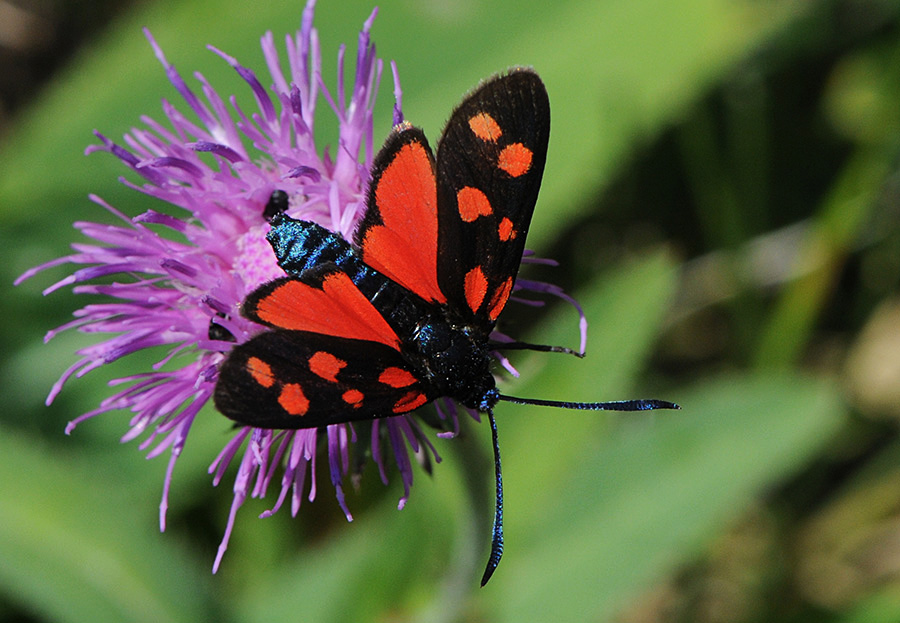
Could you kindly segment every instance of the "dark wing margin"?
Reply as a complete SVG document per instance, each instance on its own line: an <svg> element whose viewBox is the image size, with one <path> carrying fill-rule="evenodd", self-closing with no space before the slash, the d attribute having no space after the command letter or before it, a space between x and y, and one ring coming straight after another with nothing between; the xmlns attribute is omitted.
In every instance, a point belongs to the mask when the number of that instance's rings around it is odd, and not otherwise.
<svg viewBox="0 0 900 623"><path fill-rule="evenodd" d="M423 405L435 398L407 367L399 353L390 347L374 342L341 338L313 333L281 330L265 332L234 348L220 367L214 398L216 409L239 424L268 429L300 429L403 414Z"/></svg>
<svg viewBox="0 0 900 623"><path fill-rule="evenodd" d="M438 239L438 285L451 306L489 332L506 303L514 284L539 190L547 153L550 123L549 101L544 85L535 72L524 68L517 68L488 80L467 97L451 116L437 149Z"/></svg>

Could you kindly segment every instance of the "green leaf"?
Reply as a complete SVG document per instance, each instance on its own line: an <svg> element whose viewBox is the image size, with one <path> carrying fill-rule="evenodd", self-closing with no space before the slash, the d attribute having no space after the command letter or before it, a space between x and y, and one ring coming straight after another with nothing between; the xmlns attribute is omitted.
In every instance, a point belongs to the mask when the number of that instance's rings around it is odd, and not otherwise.
<svg viewBox="0 0 900 623"><path fill-rule="evenodd" d="M279 567L260 569L245 583L235 610L240 621L285 620L301 616L303 620L325 622L380 620L385 612L400 611L421 599L420 591L428 591L432 600L439 602L450 593L459 601L460 587L447 586L454 578L453 570L464 573L462 595L476 585L477 579L468 561L452 561L449 551L452 547L465 557L472 558L472 520L450 469L441 465L434 479L444 485L439 487L417 469L416 482L409 505L401 511L397 510L396 498L389 494L382 503L357 516L352 523L341 525L319 542L310 542L294 557ZM331 491L322 491L323 499L315 503L331 504ZM447 602L445 608L460 607ZM434 589L444 583L443 591Z"/></svg>
<svg viewBox="0 0 900 623"><path fill-rule="evenodd" d="M846 614L834 619L839 623L877 623L900 620L900 591L895 584L888 584L887 586L865 596L859 603L847 608Z"/></svg>
<svg viewBox="0 0 900 623"><path fill-rule="evenodd" d="M588 322L588 345L584 359L554 353L534 353L525 361L513 355L513 360L521 374L522 382L499 385L502 392L524 397L574 401L601 401L637 398L671 398L664 396L634 395L635 380L659 333L661 323L676 283L677 273L666 253L655 253L599 279L588 288L574 294L586 311ZM507 506L518 509L508 520L509 539L514 542L517 521L528 516L533 522L543 515L543 505L552 503L557 494L552 484L566 478L569 471L580 463L580 452L591 446L591 432L619 418L631 419L637 416L501 404L496 409L507 481ZM576 314L570 307L561 304L528 340L548 344L577 345ZM535 482L550 483L549 487L533 487Z"/></svg>
<svg viewBox="0 0 900 623"><path fill-rule="evenodd" d="M523 535L507 556L514 560L497 579L496 620L605 620L679 561L698 555L707 542L768 486L781 481L800 467L833 436L842 420L843 406L832 384L787 373L779 376L751 378L726 377L677 395L683 411L651 414L614 434L593 439L594 449L578 453L576 469L551 485L557 490L554 502L542 506L539 521ZM573 378L569 390L585 379ZM559 453L569 452L565 446L557 446Z"/></svg>
<svg viewBox="0 0 900 623"><path fill-rule="evenodd" d="M568 0L552 3L503 1L457 4L443 13L430 5L395 4L382 9L372 33L382 55L399 63L407 118L423 126L433 139L464 91L481 79L514 64L533 64L547 81L553 108L553 130L544 191L544 205L553 206L537 213L531 244L548 239L583 202L571 200L599 186L635 145L677 115L729 67L799 14L788 1L777 8L752 2L702 0L674 3L621 1L600 3ZM110 155L81 156L95 128L116 140L145 113L161 120L160 98L179 100L139 29L148 25L170 60L194 88L193 71L201 71L224 96L237 93L239 101L249 101L248 89L223 61L204 47L209 42L256 70L264 85L269 83L257 39L266 30L273 30L280 46L283 33L299 26L302 3L263 3L250 10L243 2L194 0L187 2L158 2L115 24L115 28L79 55L48 89L44 97L23 117L0 153L0 218L19 223L38 214L59 217L60 210L78 206L79 215L93 211L83 198L91 191L125 207L139 198L115 181L124 170ZM332 91L337 45L344 41L352 52L357 32L373 6L365 0L318 3L316 19L322 42L325 83ZM383 83L375 138L388 134L391 102L389 82ZM336 141L326 130L320 146ZM320 120L331 116L326 106L320 106Z"/></svg>
<svg viewBox="0 0 900 623"><path fill-rule="evenodd" d="M36 440L7 429L0 434L0 481L4 482L3 503L0 507L0 582L7 597L49 620L71 623L109 621L143 623L208 621L214 611L207 566L194 567L173 539L159 535L153 508L135 501L127 486L108 478L104 470L52 451ZM142 491L136 497L145 501Z"/></svg>
<svg viewBox="0 0 900 623"><path fill-rule="evenodd" d="M253 577L240 610L244 619L281 618L301 608L310 621L378 620L381 612L411 611L415 620L472 608L462 599L477 588L490 543L491 495L492 469L488 427L484 424L470 427L460 438L433 442L446 460L437 468L432 482L416 470L416 482L409 505L399 514L391 502L357 517L353 524L340 528L323 543L304 548L295 561ZM595 363L565 355L537 353L523 366L523 376L539 375L537 381L526 385L535 389L553 387L554 394L568 397L584 391L583 387L558 387L559 376L571 377L576 369L589 387L629 386L652 342L677 275L664 254L655 254L604 280L581 297L593 312ZM580 415L533 407L503 405L498 410L506 469L507 494L508 524L508 542L511 553L502 562L498 575L510 573L533 543L520 539L522 522L536 521L559 493L552 484L535 491L533 472L561 473L578 465L579 457L572 452L546 456L547 444L532 447L535 426L546 427L560 445L574 431L559 422ZM536 334L551 341L571 339L577 315L566 307L544 322ZM480 464L466 477L479 478L467 496L461 489L459 469L469 470L472 462ZM495 578L479 596L493 599ZM473 445L482 449L482 458L462 453ZM597 414L587 414L583 419L584 428L590 430ZM535 425L523 432L522 419L529 419ZM598 383L594 378L601 369L608 371ZM484 500L471 500L473 493L484 495Z"/></svg>
<svg viewBox="0 0 900 623"><path fill-rule="evenodd" d="M94 470L23 434L5 431L0 438L5 501L0 507L0 580L8 597L51 620L216 620L236 602L239 618L260 620L260 613L310 620L351 620L383 620L395 613L468 614L476 608L529 620L546 607L557 621L582 606L593 614L608 611L641 587L662 567L697 544L728 515L720 503L686 527L680 518L667 538L666 512L696 498L712 477L678 464L682 453L714 472L739 455L707 452L716 430L726 441L782 415L772 430L806 426L811 417L791 400L782 408L774 400L801 395L822 407L820 430L797 444L797 462L834 425L833 395L807 381L735 381L730 395L721 387L708 389L708 401L744 398L749 389L764 391L766 412L747 414L748 404L722 404L715 415L702 410L702 391L681 414L626 416L640 427L615 454L620 439L603 437L615 416L505 407L500 415L508 489L508 552L497 575L473 603L462 571L471 566L448 558L486 555L489 517L472 517L450 459L438 468L433 487L417 470L414 497L403 514L388 503L304 551L296 560L267 568L243 567L239 557L226 558L226 573L238 579L213 602L209 586L227 586L224 576L207 577L211 559L186 560L189 547L157 534L155 506L134 502L126 485L99 476L119 459ZM399 3L383 7L372 32L380 54L399 63L406 115L434 140L452 108L478 80L514 64L534 65L548 84L553 110L551 152L528 245L542 247L592 205L587 200L643 142L674 121L734 66L799 16L798 4L732 0L690 0L669 4L646 0L480 1L452 3ZM116 181L126 170L109 154L82 157L94 127L116 140L145 113L161 121L160 98L179 100L139 30L146 24L190 84L194 70L202 72L224 97L234 92L242 105L251 99L246 87L223 61L203 47L209 42L253 68L267 85L258 37L273 29L277 43L299 25L302 2L256 3L195 1L146 3L119 21L61 71L32 108L21 115L0 150L0 243L5 255L0 274L7 283L31 265L64 254L74 220L108 218L84 197L93 191L132 216L152 203ZM627 398L656 333L675 276L672 266L658 255L591 289L582 299L592 321L588 359L546 355L523 360L521 370L530 381L515 388L521 395L589 400ZM61 293L42 301L36 293L53 279L41 275L2 300L0 314L15 321L4 324L2 391L21 383L21 367L6 364L9 344L43 333L49 321L77 304ZM325 84L333 90L337 44L347 42L351 66L356 34L372 7L368 0L320 0L316 22L322 44ZM627 537L635 504L656 520L646 542L672 547L627 549L629 574L606 561L608 539ZM761 482L789 469L771 444L724 499L747 499ZM537 336L547 343L573 343L571 309ZM375 131L375 145L389 131L391 96L386 72ZM321 146L335 143L334 124L325 105L320 107ZM208 463L221 437L188 443L212 454L190 459L196 466ZM657 436L681 422L690 429L666 443ZM179 465L178 475L198 488L203 476ZM256 521L243 512L233 539L241 539L241 523ZM640 462L659 445L668 453ZM329 496L327 478L319 478L322 499ZM629 497L651 493L643 507ZM484 426L473 431L487 448ZM215 491L228 506L228 487ZM564 603L570 593L584 600ZM98 386L97 402L109 390ZM638 471L618 473L627 464Z"/></svg>

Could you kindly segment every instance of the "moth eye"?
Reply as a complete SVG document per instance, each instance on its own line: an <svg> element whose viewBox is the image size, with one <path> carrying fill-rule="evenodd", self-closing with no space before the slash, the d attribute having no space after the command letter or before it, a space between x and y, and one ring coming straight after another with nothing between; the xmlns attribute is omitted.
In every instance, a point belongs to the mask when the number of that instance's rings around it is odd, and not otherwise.
<svg viewBox="0 0 900 623"><path fill-rule="evenodd" d="M271 221L274 217L287 211L289 207L289 198L287 193L282 190L274 190L271 195L263 210L263 216L267 221Z"/></svg>

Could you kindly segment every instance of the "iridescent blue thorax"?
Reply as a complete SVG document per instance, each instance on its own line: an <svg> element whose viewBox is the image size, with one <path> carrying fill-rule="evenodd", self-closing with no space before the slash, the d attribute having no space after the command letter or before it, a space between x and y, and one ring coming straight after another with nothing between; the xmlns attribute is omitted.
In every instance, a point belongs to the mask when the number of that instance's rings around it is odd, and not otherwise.
<svg viewBox="0 0 900 623"><path fill-rule="evenodd" d="M426 301L366 264L355 247L340 235L312 222L296 220L280 213L272 218L272 227L267 237L274 250L279 266L289 275L300 279L329 264L337 265L353 282L385 319L400 339L402 354L422 379L432 387L435 397L446 396L454 399L463 405L483 412L491 408L499 400L494 378L490 371L490 359L487 337L473 327L451 320L447 306Z"/></svg>

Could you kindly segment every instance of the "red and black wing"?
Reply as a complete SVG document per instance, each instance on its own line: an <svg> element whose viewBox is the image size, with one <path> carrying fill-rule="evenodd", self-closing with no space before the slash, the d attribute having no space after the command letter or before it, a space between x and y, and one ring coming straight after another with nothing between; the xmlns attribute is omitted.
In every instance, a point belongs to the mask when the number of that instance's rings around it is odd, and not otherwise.
<svg viewBox="0 0 900 623"><path fill-rule="evenodd" d="M395 129L374 161L366 214L354 237L365 262L427 301L446 304L488 332L504 307L514 284L545 164L549 132L549 102L543 83L533 71L518 68L480 86L454 111L441 138L436 164L423 132L405 122Z"/></svg>
<svg viewBox="0 0 900 623"><path fill-rule="evenodd" d="M433 154L422 131L404 122L395 128L374 160L367 201L367 211L355 233L354 240L361 249L364 262L428 302L444 303L447 299L440 290L437 273L439 232L436 183Z"/></svg>
<svg viewBox="0 0 900 623"><path fill-rule="evenodd" d="M242 314L249 319L276 329L310 332L334 337L377 342L399 351L400 339L381 314L359 289L349 276L333 263L326 263L306 271L299 277L285 277L264 284L248 296L242 307Z"/></svg>
<svg viewBox="0 0 900 623"><path fill-rule="evenodd" d="M219 379L215 394L215 403L220 412L239 423L260 428L281 429L308 428L406 413L433 400L428 391L407 368L396 350L376 342L334 337L315 333L280 330L265 332L234 348L219 370Z"/></svg>
<svg viewBox="0 0 900 623"><path fill-rule="evenodd" d="M219 412L240 423L261 428L298 429L406 413L434 399L432 393L409 368L399 351L399 339L383 318L344 272L332 264L325 264L303 274L302 278L284 278L265 284L247 298L242 311L247 318L277 329L263 333L234 348L220 367L214 400Z"/></svg>
<svg viewBox="0 0 900 623"><path fill-rule="evenodd" d="M505 305L513 287L542 176L549 137L549 102L541 80L530 70L519 69L487 81L463 101L450 118L439 145L437 162L422 131L406 123L398 125L374 160L366 213L354 237L365 263L428 303L444 305L487 335ZM222 413L241 423L266 428L303 428L409 412L439 396L413 373L400 353L401 339L364 294L348 274L333 264L325 263L294 277L272 281L250 295L242 308L246 317L275 329L236 347L221 366L214 400Z"/></svg>
<svg viewBox="0 0 900 623"><path fill-rule="evenodd" d="M438 145L436 165L438 222L437 265L438 284L452 309L473 317L475 325L490 329L503 309L512 290L524 249L525 241L540 187L547 152L550 124L549 100L542 81L532 70L520 68L488 80L467 97L453 113Z"/></svg>

